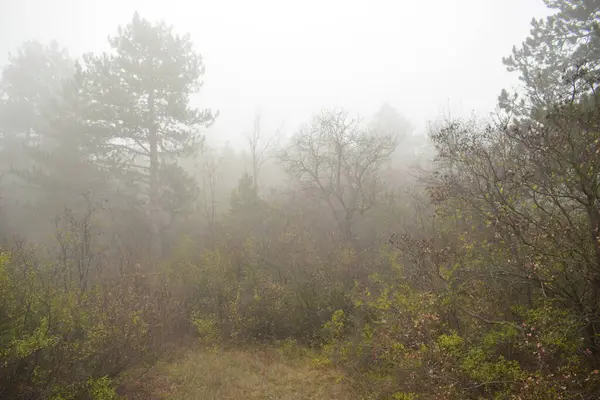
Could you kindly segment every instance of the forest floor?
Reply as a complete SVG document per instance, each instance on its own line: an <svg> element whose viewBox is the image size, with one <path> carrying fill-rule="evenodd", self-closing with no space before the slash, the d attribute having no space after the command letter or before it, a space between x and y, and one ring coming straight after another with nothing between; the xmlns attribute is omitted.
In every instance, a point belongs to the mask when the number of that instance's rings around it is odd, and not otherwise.
<svg viewBox="0 0 600 400"><path fill-rule="evenodd" d="M276 399L280 400L307 399L349 400L357 399L341 374L335 370L314 366L309 357L301 356L289 357L274 349L239 349L205 348L181 351L171 354L168 360L159 362L140 376L121 387L118 392L130 400L160 400L164 399L183 400L201 400Z"/></svg>

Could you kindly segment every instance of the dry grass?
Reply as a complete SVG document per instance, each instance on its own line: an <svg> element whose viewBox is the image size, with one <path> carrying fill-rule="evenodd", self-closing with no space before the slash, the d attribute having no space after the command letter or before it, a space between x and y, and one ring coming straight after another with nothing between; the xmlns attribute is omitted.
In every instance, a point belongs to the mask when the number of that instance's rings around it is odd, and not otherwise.
<svg viewBox="0 0 600 400"><path fill-rule="evenodd" d="M355 398L342 382L342 376L333 370L326 370L314 367L307 358L286 359L273 350L258 349L234 350L217 349L188 351L175 360L158 366L152 371L126 390L128 399L216 400L267 399L287 400L296 399L330 400Z"/></svg>

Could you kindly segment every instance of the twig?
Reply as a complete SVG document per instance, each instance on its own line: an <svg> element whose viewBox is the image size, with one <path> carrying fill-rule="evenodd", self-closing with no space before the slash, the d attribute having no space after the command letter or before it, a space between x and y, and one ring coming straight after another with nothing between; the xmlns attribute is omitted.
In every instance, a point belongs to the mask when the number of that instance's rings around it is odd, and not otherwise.
<svg viewBox="0 0 600 400"><path fill-rule="evenodd" d="M520 331L523 331L522 327L518 326L518 325L508 321L491 320L476 314L464 308L459 305L456 305L458 309L459 309L467 314L488 324L505 325L511 326Z"/></svg>
<svg viewBox="0 0 600 400"><path fill-rule="evenodd" d="M472 390L483 386L495 384L505 384L510 383L515 384L518 382L514 381L507 380L505 381L491 381L478 384L464 389L467 390Z"/></svg>

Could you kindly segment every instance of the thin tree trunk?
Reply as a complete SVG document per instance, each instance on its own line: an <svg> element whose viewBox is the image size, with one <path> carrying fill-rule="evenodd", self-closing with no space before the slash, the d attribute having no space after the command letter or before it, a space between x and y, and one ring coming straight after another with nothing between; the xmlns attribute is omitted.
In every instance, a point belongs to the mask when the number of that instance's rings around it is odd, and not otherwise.
<svg viewBox="0 0 600 400"><path fill-rule="evenodd" d="M159 259L162 255L162 246L160 234L159 219L160 214L159 193L159 175L158 140L157 128L154 116L154 93L152 90L148 97L148 105L150 117L149 137L150 157L150 165L149 169L150 177L150 192L149 196L150 204L151 243L152 258Z"/></svg>

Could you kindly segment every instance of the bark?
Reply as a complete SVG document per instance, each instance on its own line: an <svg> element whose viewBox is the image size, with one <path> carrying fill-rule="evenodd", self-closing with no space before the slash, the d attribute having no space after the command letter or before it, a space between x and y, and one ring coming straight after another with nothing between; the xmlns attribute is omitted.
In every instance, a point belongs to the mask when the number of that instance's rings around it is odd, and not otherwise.
<svg viewBox="0 0 600 400"><path fill-rule="evenodd" d="M162 255L162 243L160 235L159 219L160 213L159 193L160 195L159 181L158 133L154 113L154 93L152 90L148 97L149 119L150 123L149 130L149 138L150 158L149 162L150 186L149 198L150 208L151 238L151 246L152 258L159 259Z"/></svg>

